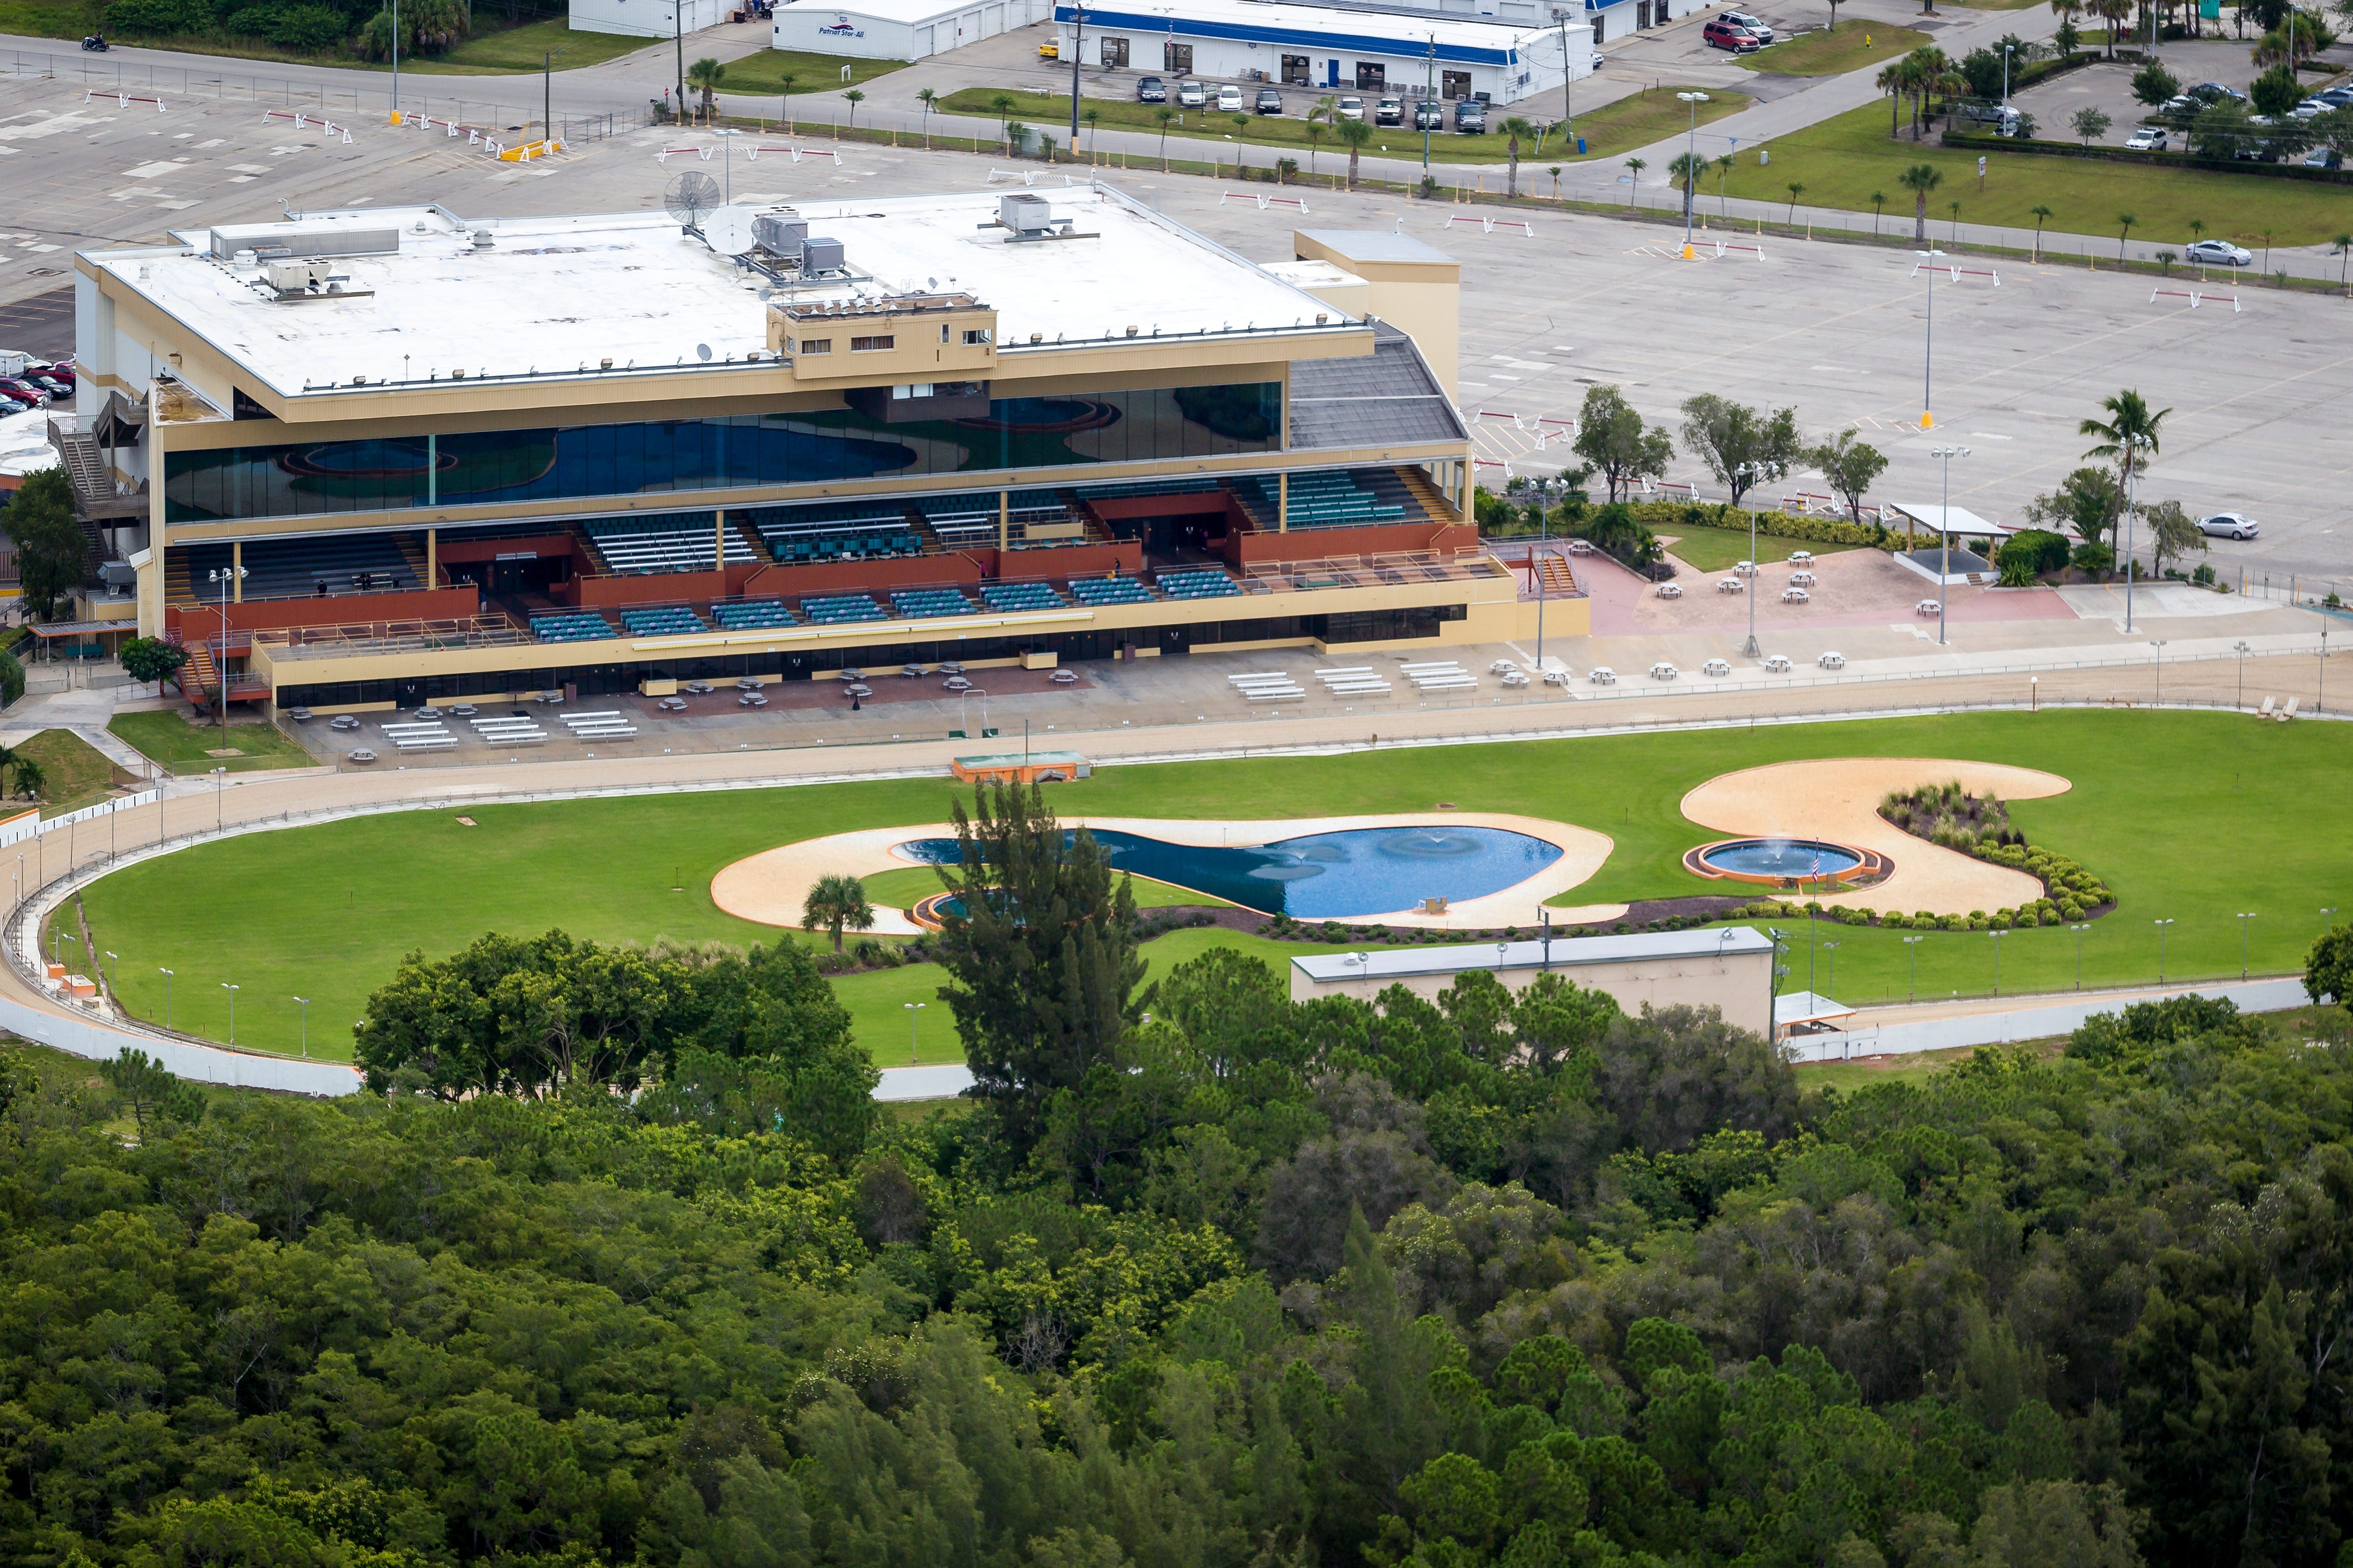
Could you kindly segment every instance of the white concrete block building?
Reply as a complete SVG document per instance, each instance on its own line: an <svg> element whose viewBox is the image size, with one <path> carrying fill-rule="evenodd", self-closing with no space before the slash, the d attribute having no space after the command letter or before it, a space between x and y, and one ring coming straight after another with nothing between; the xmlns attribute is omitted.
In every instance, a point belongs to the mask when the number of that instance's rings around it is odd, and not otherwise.
<svg viewBox="0 0 2353 1568"><path fill-rule="evenodd" d="M913 60L945 52L1020 27L1050 19L1051 0L860 0L852 5L824 5L813 0L787 0L774 11L772 47L851 57Z"/></svg>
<svg viewBox="0 0 2353 1568"><path fill-rule="evenodd" d="M571 29L653 38L670 38L679 29L689 35L724 21L737 0L570 0L568 26Z"/></svg>

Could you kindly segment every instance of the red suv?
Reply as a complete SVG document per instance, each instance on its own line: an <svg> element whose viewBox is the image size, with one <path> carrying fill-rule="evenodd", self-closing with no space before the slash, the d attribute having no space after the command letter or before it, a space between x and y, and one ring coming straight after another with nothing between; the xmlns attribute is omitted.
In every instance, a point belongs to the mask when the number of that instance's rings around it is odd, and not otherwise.
<svg viewBox="0 0 2353 1568"><path fill-rule="evenodd" d="M1744 26L1723 18L1709 21L1704 32L1704 38L1708 45L1737 53L1756 52L1761 46L1758 39Z"/></svg>

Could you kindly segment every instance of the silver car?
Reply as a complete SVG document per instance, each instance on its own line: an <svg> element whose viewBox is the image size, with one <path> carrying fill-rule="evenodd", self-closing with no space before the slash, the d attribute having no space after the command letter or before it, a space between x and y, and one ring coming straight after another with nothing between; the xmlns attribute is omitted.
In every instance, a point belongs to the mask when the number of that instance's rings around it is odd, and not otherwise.
<svg viewBox="0 0 2353 1568"><path fill-rule="evenodd" d="M2185 259L2194 264L2242 267L2251 265L2253 258L2250 251L2227 241L2216 239L2203 239L2193 242L2185 248Z"/></svg>
<svg viewBox="0 0 2353 1568"><path fill-rule="evenodd" d="M2224 537L2242 541L2253 539L2259 535L2259 524L2253 520L2237 512L2221 512L2202 518L2198 524L2201 532L2209 536Z"/></svg>

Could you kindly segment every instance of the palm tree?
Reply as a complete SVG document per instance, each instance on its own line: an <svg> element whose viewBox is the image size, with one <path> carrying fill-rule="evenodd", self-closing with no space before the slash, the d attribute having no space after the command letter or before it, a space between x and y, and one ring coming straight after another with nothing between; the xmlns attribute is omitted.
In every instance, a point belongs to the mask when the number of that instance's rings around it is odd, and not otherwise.
<svg viewBox="0 0 2353 1568"><path fill-rule="evenodd" d="M1948 243L1957 251L1957 231L1958 215L1962 205L1960 201L1955 200L1948 204L1951 225L1951 231Z"/></svg>
<svg viewBox="0 0 2353 1568"><path fill-rule="evenodd" d="M2029 210L2037 220L2033 249L2033 262L2039 265L2040 258L2040 243L2044 223L2053 215L2053 210L2044 205L2038 204Z"/></svg>
<svg viewBox="0 0 2353 1568"><path fill-rule="evenodd" d="M834 952L842 951L844 928L866 931L875 924L875 912L866 897L860 879L845 875L830 874L819 877L806 896L803 913L803 930L813 931L823 926L830 934Z"/></svg>
<svg viewBox="0 0 2353 1568"><path fill-rule="evenodd" d="M726 74L726 67L715 58L706 58L696 60L688 69L687 78L689 84L702 91L703 115L708 120L715 113L715 90Z"/></svg>
<svg viewBox="0 0 2353 1568"><path fill-rule="evenodd" d="M1787 187L1790 197L1788 213L1785 217L1785 224L1794 225L1794 206L1798 198L1807 187L1802 182L1789 182Z"/></svg>
<svg viewBox="0 0 2353 1568"><path fill-rule="evenodd" d="M860 89L853 89L842 95L849 106L848 125L854 130L855 112L858 104L862 101L865 95Z"/></svg>
<svg viewBox="0 0 2353 1568"><path fill-rule="evenodd" d="M2134 479L2160 450L2160 428L2170 409L2151 413L2138 391L2126 388L2102 400L2101 406L2110 417L2105 421L2086 418L2079 425L2079 434L2096 437L2101 443L2084 452L2083 457L2112 459L2117 463L2120 485L2129 487Z"/></svg>
<svg viewBox="0 0 2353 1568"><path fill-rule="evenodd" d="M1314 111L1311 110L1311 117L1303 129L1310 148L1310 180L1311 185L1316 177L1315 160L1316 150L1328 132L1325 126L1312 118Z"/></svg>
<svg viewBox="0 0 2353 1568"><path fill-rule="evenodd" d="M1535 126L1525 118L1515 116L1504 120L1498 130L1507 137L1507 199L1516 199L1516 181L1521 140L1525 138L1533 140L1539 134Z"/></svg>
<svg viewBox="0 0 2353 1568"><path fill-rule="evenodd" d="M37 799L46 784L46 775L37 761L21 753L11 753L8 767L19 795L26 799Z"/></svg>
<svg viewBox="0 0 2353 1568"><path fill-rule="evenodd" d="M1630 207L1634 205L1640 174L1647 165L1645 161L1638 157L1630 157L1624 161L1624 166L1629 169Z"/></svg>
<svg viewBox="0 0 2353 1568"><path fill-rule="evenodd" d="M1885 199L1884 193L1875 190L1868 196L1874 205L1874 237L1879 235L1881 227L1881 217Z"/></svg>
<svg viewBox="0 0 2353 1568"><path fill-rule="evenodd" d="M780 74L778 79L781 102L781 112L786 123L786 134L794 134L794 127L789 108L790 94L797 81L797 74L787 72Z"/></svg>
<svg viewBox="0 0 2353 1568"><path fill-rule="evenodd" d="M2348 278L2348 267L2353 267L2353 233L2341 233L2332 241L2334 253L2340 256L2340 287L2349 298L2353 298L2353 278Z"/></svg>
<svg viewBox="0 0 2353 1568"><path fill-rule="evenodd" d="M1889 94L1891 106L1891 140L1899 134L1899 103L1910 89L1913 69L1908 57L1890 63L1881 70L1874 83L1878 89Z"/></svg>
<svg viewBox="0 0 2353 1568"><path fill-rule="evenodd" d="M1008 128L1010 116L1016 106L1016 101L1011 95L999 91L991 97L989 108L998 115L1000 122L1000 138L1008 156L1010 157L1010 139Z"/></svg>
<svg viewBox="0 0 2353 1568"><path fill-rule="evenodd" d="M1083 111L1082 118L1088 129L1088 154L1092 162L1094 155L1093 147L1102 113L1099 108L1091 107Z"/></svg>
<svg viewBox="0 0 2353 1568"><path fill-rule="evenodd" d="M1561 165L1552 165L1547 168L1555 187L1555 196L1556 203L1560 198L1560 177L1563 171Z"/></svg>
<svg viewBox="0 0 2353 1568"><path fill-rule="evenodd" d="M1230 117L1237 129L1236 141L1236 177L1238 181L1244 179L1243 163L1246 143L1244 137L1251 122L1250 116L1238 114Z"/></svg>
<svg viewBox="0 0 2353 1568"><path fill-rule="evenodd" d="M1166 148L1166 141L1169 125L1176 119L1176 111L1164 105L1156 112L1156 119L1160 132L1159 155L1162 172L1166 174L1168 167Z"/></svg>
<svg viewBox="0 0 2353 1568"><path fill-rule="evenodd" d="M1683 194L1683 214L1687 227L1690 222L1696 180L1707 171L1710 163L1706 157L1688 152L1676 155L1670 164L1671 177L1678 183Z"/></svg>
<svg viewBox="0 0 2353 1568"><path fill-rule="evenodd" d="M919 90L915 95L923 109L923 131L925 149L930 150L928 121L930 115L937 106L939 96L935 90L927 87Z"/></svg>
<svg viewBox="0 0 2353 1568"><path fill-rule="evenodd" d="M1914 194L1915 200L1915 241L1925 246L1927 239L1926 226L1928 195L1941 184L1942 174L1934 165L1923 163L1911 165L1898 176L1898 184Z"/></svg>
<svg viewBox="0 0 2353 1568"><path fill-rule="evenodd" d="M2119 215L2117 220L2120 225L2119 251L2119 263L2124 263L2126 240L2131 227L2137 225L2138 220L2136 214L2127 212Z"/></svg>
<svg viewBox="0 0 2353 1568"><path fill-rule="evenodd" d="M1717 157L1715 162L1719 179L1719 199L1720 216L1729 215L1725 198L1725 184L1729 173L1735 165L1736 160L1734 154L1726 153Z"/></svg>
<svg viewBox="0 0 2353 1568"><path fill-rule="evenodd" d="M1348 148L1347 188L1353 192L1357 183L1361 149L1372 141L1375 128L1362 120L1342 120L1335 127L1336 136Z"/></svg>

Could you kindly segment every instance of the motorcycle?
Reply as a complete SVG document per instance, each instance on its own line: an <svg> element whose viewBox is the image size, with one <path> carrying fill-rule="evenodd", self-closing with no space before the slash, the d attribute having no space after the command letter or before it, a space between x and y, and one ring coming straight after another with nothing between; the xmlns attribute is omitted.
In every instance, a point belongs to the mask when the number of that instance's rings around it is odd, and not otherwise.
<svg viewBox="0 0 2353 1568"><path fill-rule="evenodd" d="M93 52L108 52L111 47L101 35L91 35L84 37L81 41L82 50Z"/></svg>

